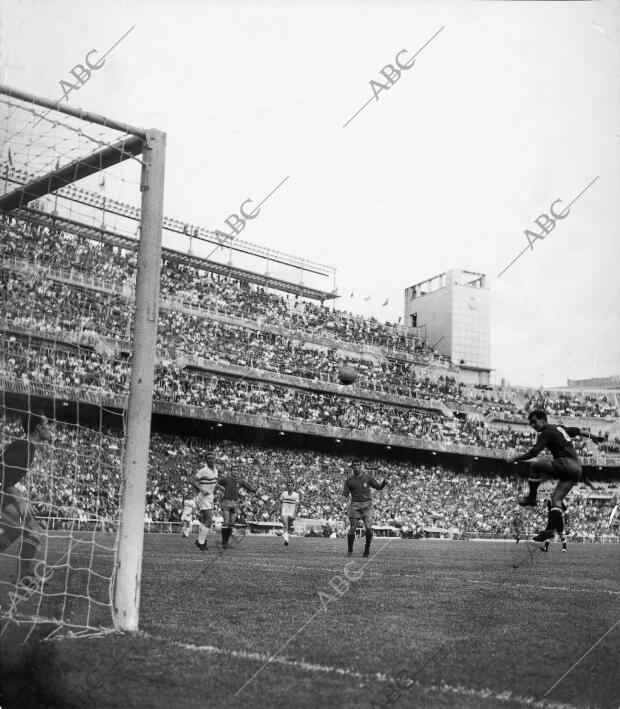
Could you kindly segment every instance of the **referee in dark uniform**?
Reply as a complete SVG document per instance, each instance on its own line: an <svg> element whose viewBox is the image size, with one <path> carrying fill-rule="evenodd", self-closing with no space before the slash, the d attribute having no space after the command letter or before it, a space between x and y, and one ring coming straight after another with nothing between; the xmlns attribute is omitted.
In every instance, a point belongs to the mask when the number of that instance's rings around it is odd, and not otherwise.
<svg viewBox="0 0 620 709"><path fill-rule="evenodd" d="M348 514L350 525L347 537L348 545L348 556L352 555L356 529L360 518L363 522L365 529L365 547L363 557L369 557L369 550L373 535L372 527L373 517L373 505L371 495L371 487L379 491L384 489L387 483L386 479L380 483L371 475L364 472L361 461L353 461L353 474L344 482L343 496L351 499L348 509Z"/></svg>

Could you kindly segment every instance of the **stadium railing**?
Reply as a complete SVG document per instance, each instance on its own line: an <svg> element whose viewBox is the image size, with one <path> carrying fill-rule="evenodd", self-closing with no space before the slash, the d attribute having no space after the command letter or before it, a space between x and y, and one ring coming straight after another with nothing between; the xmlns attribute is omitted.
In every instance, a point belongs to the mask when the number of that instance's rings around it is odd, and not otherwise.
<svg viewBox="0 0 620 709"><path fill-rule="evenodd" d="M126 285L119 287L107 280L94 276L89 275L81 271L68 270L46 265L42 265L23 260L14 256L6 255L2 257L2 266L7 270L14 270L18 272L34 268L41 275L53 280L66 284L78 285L88 289L128 297L133 297L134 291L132 286Z"/></svg>

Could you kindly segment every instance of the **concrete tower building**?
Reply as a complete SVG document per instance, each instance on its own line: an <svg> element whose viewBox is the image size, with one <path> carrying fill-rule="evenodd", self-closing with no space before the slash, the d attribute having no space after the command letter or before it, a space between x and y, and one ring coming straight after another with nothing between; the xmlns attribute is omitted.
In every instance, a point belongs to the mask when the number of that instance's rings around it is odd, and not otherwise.
<svg viewBox="0 0 620 709"><path fill-rule="evenodd" d="M426 327L427 345L434 346L441 353L451 358L452 362L461 367L461 380L467 383L489 384L491 370L490 353L490 300L485 274L460 270L450 270L405 289L404 322L408 327Z"/></svg>

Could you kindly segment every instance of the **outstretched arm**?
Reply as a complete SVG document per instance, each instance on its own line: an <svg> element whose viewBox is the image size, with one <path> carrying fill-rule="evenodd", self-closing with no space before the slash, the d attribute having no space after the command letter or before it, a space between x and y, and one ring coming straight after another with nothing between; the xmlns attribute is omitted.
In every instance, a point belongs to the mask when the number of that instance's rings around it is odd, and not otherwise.
<svg viewBox="0 0 620 709"><path fill-rule="evenodd" d="M535 445L527 452L517 456L508 459L508 463L515 463L528 460L537 457L542 450L542 446L538 448L538 445Z"/></svg>
<svg viewBox="0 0 620 709"><path fill-rule="evenodd" d="M588 431L581 429L576 428L569 430L569 435L573 430L578 432L573 435L577 435L583 437L590 438L594 442L598 444L605 442L605 437L595 435Z"/></svg>
<svg viewBox="0 0 620 709"><path fill-rule="evenodd" d="M253 494L257 494L257 490L248 483L245 481L241 481L239 486L244 488L249 492Z"/></svg>
<svg viewBox="0 0 620 709"><path fill-rule="evenodd" d="M507 462L510 463L514 463L531 459L537 457L546 445L545 435L544 431L539 434L535 443L530 450L522 454L509 458Z"/></svg>

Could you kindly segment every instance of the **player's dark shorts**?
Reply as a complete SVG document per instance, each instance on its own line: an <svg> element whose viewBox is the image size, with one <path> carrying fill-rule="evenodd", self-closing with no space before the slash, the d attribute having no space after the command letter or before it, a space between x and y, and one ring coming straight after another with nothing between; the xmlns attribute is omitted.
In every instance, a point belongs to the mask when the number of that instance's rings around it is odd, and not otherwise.
<svg viewBox="0 0 620 709"><path fill-rule="evenodd" d="M235 500L229 500L223 499L221 502L221 510L226 511L230 513L234 513L238 512L238 502Z"/></svg>
<svg viewBox="0 0 620 709"><path fill-rule="evenodd" d="M563 481L569 481L576 483L581 480L582 472L581 466L577 460L567 457L560 457L552 460L537 461L536 466L537 470L550 477Z"/></svg>
<svg viewBox="0 0 620 709"><path fill-rule="evenodd" d="M365 501L351 501L349 507L348 516L351 521L359 521L361 518L364 522L365 526L371 526L373 521L373 504L371 500Z"/></svg>
<svg viewBox="0 0 620 709"><path fill-rule="evenodd" d="M201 509L198 515L201 523L206 526L211 526L213 522L213 509Z"/></svg>

